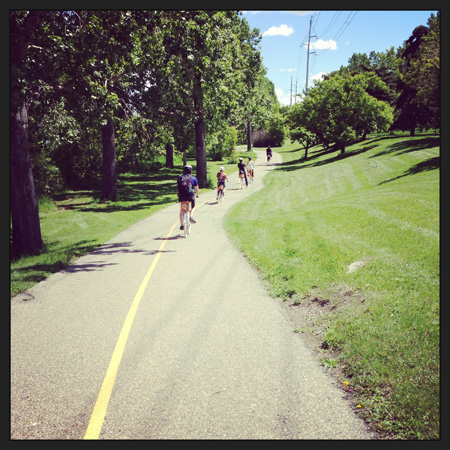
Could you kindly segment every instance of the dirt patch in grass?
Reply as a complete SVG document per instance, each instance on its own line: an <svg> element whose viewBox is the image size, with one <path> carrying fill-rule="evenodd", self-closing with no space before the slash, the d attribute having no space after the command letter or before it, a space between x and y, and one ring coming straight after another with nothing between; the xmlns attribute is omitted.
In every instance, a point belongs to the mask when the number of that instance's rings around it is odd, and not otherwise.
<svg viewBox="0 0 450 450"><path fill-rule="evenodd" d="M298 294L283 300L282 304L294 325L296 332L304 335L306 343L315 351L324 354L324 350L329 350L324 342L324 334L327 330L326 325L326 317L351 303L363 304L365 300L362 293L348 287L335 287L326 294L321 293L313 286L312 293L299 298Z"/></svg>
<svg viewBox="0 0 450 450"><path fill-rule="evenodd" d="M311 349L321 363L334 378L339 386L345 394L345 397L352 407L357 415L359 412L356 406L358 402L347 380L350 380L351 375L345 373L343 369L343 365L339 358L341 352L330 346L326 339L328 316L351 304L356 304L361 305L365 303L365 299L361 292L352 289L348 287L342 287L335 286L332 290L325 295L319 293L317 289L313 288L311 294L298 299L298 294L283 300L282 305L287 312L293 324L295 332L300 334L307 347Z"/></svg>
<svg viewBox="0 0 450 450"><path fill-rule="evenodd" d="M323 336L326 331L324 324L324 317L336 309L335 305L331 303L329 299L324 299L317 296L304 297L301 301L289 298L283 301L283 306L287 312L294 326L295 332L301 334L309 348L313 350L321 360L337 356L335 352L331 352L324 344Z"/></svg>

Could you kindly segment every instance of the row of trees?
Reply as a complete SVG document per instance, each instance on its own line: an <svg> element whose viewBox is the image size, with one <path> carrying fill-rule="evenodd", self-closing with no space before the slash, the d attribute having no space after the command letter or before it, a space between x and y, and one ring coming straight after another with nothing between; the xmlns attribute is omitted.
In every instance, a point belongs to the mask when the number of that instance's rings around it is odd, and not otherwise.
<svg viewBox="0 0 450 450"><path fill-rule="evenodd" d="M207 141L217 142L224 136L247 136L251 147L252 128L258 128L267 121L279 120L278 104L272 83L266 78L259 47L261 36L258 29L252 30L236 11L189 10L121 11L72 10L68 11L29 11L15 10L10 12L11 48L11 213L12 222L11 251L13 257L39 252L43 247L39 222L37 194L54 191L64 187L91 187L101 180L101 201L117 199L117 170L138 170L152 163L164 148L167 153L167 164L171 164L173 147L183 152L190 148L195 149L196 175L202 188L207 186Z"/></svg>
<svg viewBox="0 0 450 450"><path fill-rule="evenodd" d="M305 159L310 145L321 143L327 146L333 143L344 154L346 145L357 139L364 139L369 132L393 129L409 131L413 136L416 128L427 129L431 128L438 129L440 124L440 13L431 15L426 26L418 26L404 45L395 51L393 47L383 53L371 52L369 56L365 54L354 54L349 60L349 65L329 74L306 93L302 101L284 111L290 128L291 139L299 141L305 147Z"/></svg>

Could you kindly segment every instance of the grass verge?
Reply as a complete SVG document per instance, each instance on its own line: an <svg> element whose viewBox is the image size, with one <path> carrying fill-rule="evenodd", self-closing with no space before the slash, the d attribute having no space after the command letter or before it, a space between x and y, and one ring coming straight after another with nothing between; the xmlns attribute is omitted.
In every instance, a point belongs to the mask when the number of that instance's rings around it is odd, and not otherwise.
<svg viewBox="0 0 450 450"><path fill-rule="evenodd" d="M358 411L384 438L403 439L440 439L439 289L439 138L434 136L373 138L349 147L343 155L317 147L311 148L306 161L297 143L274 149L283 155L283 165L266 176L264 189L234 207L225 220L226 229L266 281L272 295L281 299L298 319L299 331L310 337L325 366L336 373L346 391L353 396Z"/></svg>

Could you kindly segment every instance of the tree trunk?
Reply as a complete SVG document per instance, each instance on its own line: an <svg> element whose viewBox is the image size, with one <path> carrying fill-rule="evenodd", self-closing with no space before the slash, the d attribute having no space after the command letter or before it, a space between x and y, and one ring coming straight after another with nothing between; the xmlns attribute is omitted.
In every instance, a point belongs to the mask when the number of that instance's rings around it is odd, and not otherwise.
<svg viewBox="0 0 450 450"><path fill-rule="evenodd" d="M166 146L166 160L165 167L169 168L173 168L173 145L169 143L167 143Z"/></svg>
<svg viewBox="0 0 450 450"><path fill-rule="evenodd" d="M43 249L43 244L40 226L38 203L32 171L29 152L28 129L28 122L27 107L24 99L21 104L13 106L14 109L11 115L11 151L10 155L11 171L11 192L10 196L11 206L12 232L11 255L14 259L26 254L39 254Z"/></svg>
<svg viewBox="0 0 450 450"><path fill-rule="evenodd" d="M40 253L44 248L41 234L38 203L32 171L29 151L28 130L28 114L26 100L22 95L18 80L24 76L21 71L28 47L35 31L48 13L47 11L30 11L20 26L16 20L15 11L10 11L10 87L10 103L11 107L10 124L11 128L10 135L10 201L12 229L11 234L11 258L16 259L23 255Z"/></svg>
<svg viewBox="0 0 450 450"><path fill-rule="evenodd" d="M108 118L107 124L102 129L103 162L102 177L102 186L101 201L108 201L106 200L116 201L117 197L117 178L116 169L115 146L115 140L113 120Z"/></svg>
<svg viewBox="0 0 450 450"><path fill-rule="evenodd" d="M247 151L250 151L252 147L252 135L251 122L249 119L247 122Z"/></svg>
<svg viewBox="0 0 450 450"><path fill-rule="evenodd" d="M203 89L201 83L200 76L195 76L193 83L193 88L194 114L196 115L196 119L194 123L195 132L196 154L197 167L196 168L196 175L200 188L208 187L207 174L206 148L203 104Z"/></svg>

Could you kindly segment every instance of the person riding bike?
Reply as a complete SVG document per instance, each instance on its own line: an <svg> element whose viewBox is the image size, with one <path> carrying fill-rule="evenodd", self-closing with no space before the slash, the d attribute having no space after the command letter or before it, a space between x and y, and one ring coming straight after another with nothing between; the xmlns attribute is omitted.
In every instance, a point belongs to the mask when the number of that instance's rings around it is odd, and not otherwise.
<svg viewBox="0 0 450 450"><path fill-rule="evenodd" d="M226 186L225 181L229 181L227 176L225 172L224 171L224 167L220 167L220 171L217 174L217 195L216 200L218 200L218 196L220 187L223 186L222 191L223 195L225 195L225 188Z"/></svg>
<svg viewBox="0 0 450 450"><path fill-rule="evenodd" d="M252 159L252 157L249 157L249 160L247 164L247 170L251 181L253 181L254 175L254 165Z"/></svg>
<svg viewBox="0 0 450 450"><path fill-rule="evenodd" d="M239 178L240 180L244 178L245 178L245 183L247 187L248 185L248 184L246 172L246 168L245 163L243 163L243 157L239 158L238 168L239 170Z"/></svg>
<svg viewBox="0 0 450 450"><path fill-rule="evenodd" d="M199 190L198 181L196 177L192 176L192 165L186 165L183 169L183 174L178 176L177 183L177 190L178 198L179 202L187 201L191 202L191 208L190 219L191 223L197 223L193 218L195 207L195 197L199 197ZM183 213L180 208L180 230L184 230L183 223Z"/></svg>
<svg viewBox="0 0 450 450"><path fill-rule="evenodd" d="M270 160L272 156L272 151L270 146L268 146L268 148L266 150L267 162L270 162Z"/></svg>

